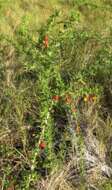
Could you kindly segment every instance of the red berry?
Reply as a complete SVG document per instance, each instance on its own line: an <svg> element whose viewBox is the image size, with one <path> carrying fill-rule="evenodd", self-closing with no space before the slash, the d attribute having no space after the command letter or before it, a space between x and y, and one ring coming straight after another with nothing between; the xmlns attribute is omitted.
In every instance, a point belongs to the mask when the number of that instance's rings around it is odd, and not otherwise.
<svg viewBox="0 0 112 190"><path fill-rule="evenodd" d="M43 43L44 43L46 49L47 47L48 49L48 36L45 36Z"/></svg>
<svg viewBox="0 0 112 190"><path fill-rule="evenodd" d="M45 142L40 142L39 147L41 149L45 149L46 145Z"/></svg>
<svg viewBox="0 0 112 190"><path fill-rule="evenodd" d="M55 101L59 101L60 100L60 96L56 95L52 97L52 100Z"/></svg>

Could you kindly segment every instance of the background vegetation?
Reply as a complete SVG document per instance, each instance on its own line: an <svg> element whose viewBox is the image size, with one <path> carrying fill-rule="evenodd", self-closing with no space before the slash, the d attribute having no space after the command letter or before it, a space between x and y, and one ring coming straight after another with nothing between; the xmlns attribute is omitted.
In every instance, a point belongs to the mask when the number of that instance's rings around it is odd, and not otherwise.
<svg viewBox="0 0 112 190"><path fill-rule="evenodd" d="M112 140L112 47L112 5L111 0L41 0L1 0L0 3L0 188L3 190L45 190L75 190L89 189L89 185L86 174L85 164L82 158L85 152L84 145L84 140L86 137L86 132L94 135L99 142L99 153L101 157L106 153L106 160L110 167L112 167L112 150L111 146ZM100 181L96 173L91 179L91 183L94 183L98 189L111 190L112 186L111 180L104 179ZM81 159L77 162L79 181L74 183L72 179L73 168L71 168L76 157Z"/></svg>

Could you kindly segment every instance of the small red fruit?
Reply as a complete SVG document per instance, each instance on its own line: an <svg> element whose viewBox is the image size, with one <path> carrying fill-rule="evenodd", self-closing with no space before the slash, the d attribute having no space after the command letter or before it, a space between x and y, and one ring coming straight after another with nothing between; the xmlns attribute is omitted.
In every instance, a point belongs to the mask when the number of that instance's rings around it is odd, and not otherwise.
<svg viewBox="0 0 112 190"><path fill-rule="evenodd" d="M52 97L52 100L55 101L59 101L60 100L60 96L56 95Z"/></svg>
<svg viewBox="0 0 112 190"><path fill-rule="evenodd" d="M40 142L39 147L41 149L45 149L46 145L45 142Z"/></svg>
<svg viewBox="0 0 112 190"><path fill-rule="evenodd" d="M48 42L49 44L48 36L45 36L43 43L44 43L46 49L47 47L48 49Z"/></svg>

